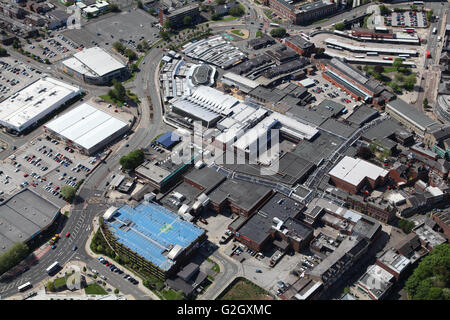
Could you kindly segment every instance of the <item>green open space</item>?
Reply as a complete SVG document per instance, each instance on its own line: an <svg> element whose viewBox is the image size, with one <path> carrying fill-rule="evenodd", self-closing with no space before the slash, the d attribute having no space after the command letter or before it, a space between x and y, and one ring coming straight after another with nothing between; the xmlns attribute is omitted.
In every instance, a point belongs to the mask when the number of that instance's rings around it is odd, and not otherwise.
<svg viewBox="0 0 450 320"><path fill-rule="evenodd" d="M221 300L270 300L273 299L269 296L267 291L266 291L249 280L240 276L239 278L236 278L232 285L221 294L218 299Z"/></svg>

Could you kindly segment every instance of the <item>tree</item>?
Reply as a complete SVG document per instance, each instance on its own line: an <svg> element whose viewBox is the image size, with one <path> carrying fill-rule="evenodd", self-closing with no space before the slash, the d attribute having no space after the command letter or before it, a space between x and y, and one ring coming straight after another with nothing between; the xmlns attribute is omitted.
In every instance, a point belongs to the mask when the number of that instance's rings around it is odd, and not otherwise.
<svg viewBox="0 0 450 320"><path fill-rule="evenodd" d="M342 22L338 22L340 23L336 23L334 27L335 29L340 31L344 30L345 26L346 25Z"/></svg>
<svg viewBox="0 0 450 320"><path fill-rule="evenodd" d="M139 69L137 64L135 63L133 64L132 64L130 68L132 72L137 72Z"/></svg>
<svg viewBox="0 0 450 320"><path fill-rule="evenodd" d="M110 3L109 7L111 12L119 12L120 10L117 4L113 3Z"/></svg>
<svg viewBox="0 0 450 320"><path fill-rule="evenodd" d="M396 78L394 79L398 82L402 82L406 79L405 78L401 73L397 73L394 78Z"/></svg>
<svg viewBox="0 0 450 320"><path fill-rule="evenodd" d="M170 40L170 35L167 31L161 30L160 30L159 34L162 39L166 41Z"/></svg>
<svg viewBox="0 0 450 320"><path fill-rule="evenodd" d="M358 148L357 153L356 152L357 157L361 158L365 160L368 160L374 157L374 155L370 148L363 146L362 146Z"/></svg>
<svg viewBox="0 0 450 320"><path fill-rule="evenodd" d="M2 254L0 256L0 275L7 271L16 265L28 255L29 251L29 249L27 245L21 242L17 242L8 250Z"/></svg>
<svg viewBox="0 0 450 320"><path fill-rule="evenodd" d="M449 300L450 298L449 288L450 280L450 245L445 243L435 247L419 264L412 274L405 283L405 288L410 299L417 300Z"/></svg>
<svg viewBox="0 0 450 320"><path fill-rule="evenodd" d="M86 266L84 266L82 270L84 272L88 271L87 270Z"/></svg>
<svg viewBox="0 0 450 320"><path fill-rule="evenodd" d="M275 28L271 30L270 33L271 36L274 37L280 38L285 36L286 34L286 29L282 28Z"/></svg>
<svg viewBox="0 0 450 320"><path fill-rule="evenodd" d="M192 25L192 17L190 16L185 16L183 20L184 25L188 27Z"/></svg>
<svg viewBox="0 0 450 320"><path fill-rule="evenodd" d="M382 16L387 15L390 13L391 13L391 11L387 6L383 5L379 5L380 13Z"/></svg>
<svg viewBox="0 0 450 320"><path fill-rule="evenodd" d="M143 151L139 149L137 149L124 156L120 158L120 163L124 169L134 170L135 168L144 162L145 157Z"/></svg>
<svg viewBox="0 0 450 320"><path fill-rule="evenodd" d="M262 35L262 31L260 30L259 29L256 33L256 37L261 37Z"/></svg>
<svg viewBox="0 0 450 320"><path fill-rule="evenodd" d="M19 42L17 39L15 39L12 44L13 48L15 49L19 49L21 46L20 40Z"/></svg>
<svg viewBox="0 0 450 320"><path fill-rule="evenodd" d="M5 48L1 47L0 48L0 57L3 57L7 55L7 50Z"/></svg>
<svg viewBox="0 0 450 320"><path fill-rule="evenodd" d="M229 14L235 17L240 17L244 15L245 13L245 9L244 9L240 6L232 8L229 10Z"/></svg>
<svg viewBox="0 0 450 320"><path fill-rule="evenodd" d="M423 103L424 108L427 108L428 106L428 102L427 98L424 98Z"/></svg>
<svg viewBox="0 0 450 320"><path fill-rule="evenodd" d="M115 96L116 100L123 102L126 100L126 90L121 82L120 82L115 79L112 80L114 89L113 89Z"/></svg>
<svg viewBox="0 0 450 320"><path fill-rule="evenodd" d="M63 186L61 189L61 194L64 198L65 199L72 200L75 195L76 191L76 189L74 187L70 186L66 185L68 186Z"/></svg>
<svg viewBox="0 0 450 320"><path fill-rule="evenodd" d="M168 20L164 22L163 25L164 29L168 30L172 29L172 25L170 21Z"/></svg>
<svg viewBox="0 0 450 320"><path fill-rule="evenodd" d="M406 233L409 234L415 226L414 222L410 221L406 219L402 219L398 222L398 226Z"/></svg>
<svg viewBox="0 0 450 320"><path fill-rule="evenodd" d="M405 78L404 83L403 81L403 86L406 90L411 91L413 90L417 80L416 77L417 76L413 73L412 73L406 77Z"/></svg>
<svg viewBox="0 0 450 320"><path fill-rule="evenodd" d="M219 5L224 5L226 2L226 0L216 0L216 3Z"/></svg>
<svg viewBox="0 0 450 320"><path fill-rule="evenodd" d="M380 65L376 65L374 68L374 70L375 72L380 74L384 72L384 67Z"/></svg>
<svg viewBox="0 0 450 320"><path fill-rule="evenodd" d="M392 66L397 69L398 72L399 68L403 67L403 60L400 58L395 58L393 63Z"/></svg>
<svg viewBox="0 0 450 320"><path fill-rule="evenodd" d="M137 54L131 49L127 48L124 52L124 55L128 57L129 61L133 61L137 59Z"/></svg>
<svg viewBox="0 0 450 320"><path fill-rule="evenodd" d="M53 281L48 281L46 284L46 290L50 292L54 292L55 290L54 284Z"/></svg>
<svg viewBox="0 0 450 320"><path fill-rule="evenodd" d="M120 53L123 53L124 52L126 48L121 42L117 41L115 42L114 42L112 46L114 46L112 47Z"/></svg>
<svg viewBox="0 0 450 320"><path fill-rule="evenodd" d="M118 294L119 292L120 291L116 288L114 291L114 294Z"/></svg>
<svg viewBox="0 0 450 320"><path fill-rule="evenodd" d="M140 1L137 1L137 6L140 10L141 9L143 8L143 4L142 1L138 0Z"/></svg>
<svg viewBox="0 0 450 320"><path fill-rule="evenodd" d="M221 18L221 16L219 14L215 13L213 15L212 13L211 19L215 21L220 20Z"/></svg>
<svg viewBox="0 0 450 320"><path fill-rule="evenodd" d="M149 11L149 12L151 15L155 15L156 14L156 10L154 8L150 8Z"/></svg>
<svg viewBox="0 0 450 320"><path fill-rule="evenodd" d="M427 20L430 21L432 20L433 10L429 10L428 12L427 10Z"/></svg>

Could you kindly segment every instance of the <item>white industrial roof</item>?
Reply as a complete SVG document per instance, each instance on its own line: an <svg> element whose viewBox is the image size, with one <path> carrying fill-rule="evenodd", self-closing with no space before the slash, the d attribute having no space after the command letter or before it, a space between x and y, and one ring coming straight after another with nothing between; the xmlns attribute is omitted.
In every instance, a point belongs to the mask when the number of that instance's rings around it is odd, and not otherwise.
<svg viewBox="0 0 450 320"><path fill-rule="evenodd" d="M34 82L17 92L8 97L7 99L0 103L0 123L6 126L14 127L18 130L22 130L23 125L34 122L40 119L70 98L69 96L74 96L81 93L81 89L53 78L45 77Z"/></svg>
<svg viewBox="0 0 450 320"><path fill-rule="evenodd" d="M88 104L85 103L73 109L50 122L46 126L47 128L68 139L88 150L106 139L118 131L122 130L128 124L107 113L93 107Z"/></svg>
<svg viewBox="0 0 450 320"><path fill-rule="evenodd" d="M122 62L117 60L104 50L98 47L92 47L84 50L73 55L73 57L63 61L63 64L72 69L80 73L92 76L92 75L100 77L112 72L126 67Z"/></svg>
<svg viewBox="0 0 450 320"><path fill-rule="evenodd" d="M359 46L355 46L351 44L345 43L333 38L327 38L324 43L328 44L335 45L346 49L351 51L360 52L375 52L386 53L401 54L405 54L416 55L418 51L414 50L404 49L399 49L391 47L377 47L363 46L365 47Z"/></svg>
<svg viewBox="0 0 450 320"><path fill-rule="evenodd" d="M225 79L227 79L232 81L238 84L241 84L250 88L256 88L259 84L255 81L254 81L242 76L231 72L228 72L223 75L224 80Z"/></svg>
<svg viewBox="0 0 450 320"><path fill-rule="evenodd" d="M118 208L113 206L111 206L111 207L107 209L103 215L103 217L105 220L109 220L111 218Z"/></svg>
<svg viewBox="0 0 450 320"><path fill-rule="evenodd" d="M380 176L384 177L389 173L384 169L364 160L347 156L346 156L329 172L329 176L330 175L347 182L355 186L359 185L362 180L366 177L375 180Z"/></svg>
<svg viewBox="0 0 450 320"><path fill-rule="evenodd" d="M315 85L315 83L312 79L308 78L305 79L300 81L299 80L299 84L303 85L301 86L307 87Z"/></svg>

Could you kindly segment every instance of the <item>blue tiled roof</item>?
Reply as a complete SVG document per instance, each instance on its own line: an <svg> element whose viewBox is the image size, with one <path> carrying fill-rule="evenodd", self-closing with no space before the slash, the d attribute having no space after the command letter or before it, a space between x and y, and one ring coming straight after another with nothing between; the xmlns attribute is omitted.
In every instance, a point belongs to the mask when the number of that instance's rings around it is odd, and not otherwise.
<svg viewBox="0 0 450 320"><path fill-rule="evenodd" d="M146 259L158 267L165 271L169 270L173 263L170 259L167 258L167 254L171 247L178 245L185 249L206 231L191 223L183 220L178 216L165 208L155 203L140 204L134 208L127 205L122 206L115 214L112 220L108 224L109 229L116 237L118 242L122 244Z"/></svg>

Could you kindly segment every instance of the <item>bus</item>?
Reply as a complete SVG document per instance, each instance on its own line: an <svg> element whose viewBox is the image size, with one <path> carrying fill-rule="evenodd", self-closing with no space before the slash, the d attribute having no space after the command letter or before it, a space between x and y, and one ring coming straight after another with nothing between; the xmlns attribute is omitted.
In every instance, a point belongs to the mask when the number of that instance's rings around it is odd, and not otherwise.
<svg viewBox="0 0 450 320"><path fill-rule="evenodd" d="M27 282L22 285L18 287L18 291L21 292L25 291L33 286L32 285L30 282Z"/></svg>
<svg viewBox="0 0 450 320"><path fill-rule="evenodd" d="M437 29L435 26L432 31L433 34L436 34L437 30Z"/></svg>
<svg viewBox="0 0 450 320"><path fill-rule="evenodd" d="M388 33L389 30L385 27L375 27L375 31L382 33Z"/></svg>
<svg viewBox="0 0 450 320"><path fill-rule="evenodd" d="M343 48L339 47L340 46L335 46L334 49L338 50L343 51Z"/></svg>
<svg viewBox="0 0 450 320"><path fill-rule="evenodd" d="M416 5L422 5L423 7L424 3L423 1L414 1L413 4Z"/></svg>
<svg viewBox="0 0 450 320"><path fill-rule="evenodd" d="M366 57L362 56L358 55L359 56L354 56L354 58L363 59Z"/></svg>
<svg viewBox="0 0 450 320"><path fill-rule="evenodd" d="M55 271L55 270L59 268L59 264L58 261L55 261L54 263L49 266L46 270L47 273L50 274Z"/></svg>
<svg viewBox="0 0 450 320"><path fill-rule="evenodd" d="M383 60L393 60L393 58L391 57L383 57Z"/></svg>
<svg viewBox="0 0 450 320"><path fill-rule="evenodd" d="M410 58L410 55L408 54L400 54L399 57L402 58Z"/></svg>
<svg viewBox="0 0 450 320"><path fill-rule="evenodd" d="M366 55L369 56L378 56L378 52L367 52Z"/></svg>
<svg viewBox="0 0 450 320"><path fill-rule="evenodd" d="M280 25L276 23L270 23L270 26L273 27L279 27Z"/></svg>

